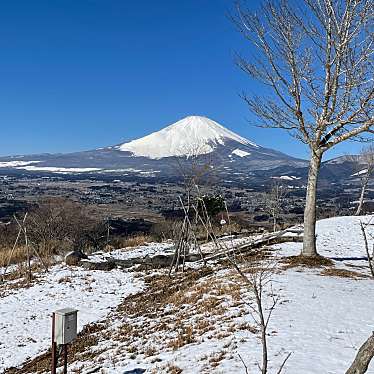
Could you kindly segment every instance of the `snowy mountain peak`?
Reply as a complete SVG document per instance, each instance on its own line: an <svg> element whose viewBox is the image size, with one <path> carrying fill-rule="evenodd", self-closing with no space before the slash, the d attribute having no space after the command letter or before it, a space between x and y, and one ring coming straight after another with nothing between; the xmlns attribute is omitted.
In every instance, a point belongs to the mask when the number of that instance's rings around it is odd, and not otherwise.
<svg viewBox="0 0 374 374"><path fill-rule="evenodd" d="M176 156L187 156L205 154L212 152L218 145L224 145L228 141L234 141L247 146L258 147L256 144L246 139L227 129L218 123L206 117L200 116L188 116L169 126L159 131L139 139L117 146L118 150L130 152L135 156L142 156L154 159Z"/></svg>

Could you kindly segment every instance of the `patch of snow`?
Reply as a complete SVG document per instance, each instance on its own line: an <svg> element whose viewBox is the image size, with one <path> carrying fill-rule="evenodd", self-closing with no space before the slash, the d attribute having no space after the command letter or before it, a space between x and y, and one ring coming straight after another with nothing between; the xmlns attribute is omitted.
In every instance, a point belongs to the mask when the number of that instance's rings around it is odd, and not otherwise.
<svg viewBox="0 0 374 374"><path fill-rule="evenodd" d="M352 176L359 176L367 173L368 171L368 169L364 169L351 175Z"/></svg>
<svg viewBox="0 0 374 374"><path fill-rule="evenodd" d="M232 154L234 154L240 157L245 157L250 155L251 153L238 149L234 149L236 150L232 151Z"/></svg>
<svg viewBox="0 0 374 374"><path fill-rule="evenodd" d="M42 162L40 161L8 161L6 162L0 162L0 168L8 168L24 166L33 164Z"/></svg>
<svg viewBox="0 0 374 374"><path fill-rule="evenodd" d="M168 254L172 253L174 249L174 244L170 241L160 243L150 243L136 247L125 248L114 250L109 253L103 252L99 252L95 253L89 257L89 261L94 262L98 262L107 261L108 258L112 258L120 260L125 260L134 258L138 257L153 256L163 254Z"/></svg>
<svg viewBox="0 0 374 374"><path fill-rule="evenodd" d="M270 177L273 179L287 180L289 181L293 180L297 180L301 179L301 177L291 176L281 176L277 177Z"/></svg>
<svg viewBox="0 0 374 374"><path fill-rule="evenodd" d="M137 173L141 173L144 171L140 169L128 168L123 168L121 169L105 169L101 170L101 173L120 173L124 172Z"/></svg>
<svg viewBox="0 0 374 374"><path fill-rule="evenodd" d="M39 166L41 167L31 165L27 166L17 167L17 169L23 169L29 171L41 171L57 173L65 174L68 173L79 173L90 172L99 171L102 169L98 168L76 168L56 167L45 167Z"/></svg>
<svg viewBox="0 0 374 374"><path fill-rule="evenodd" d="M144 137L118 146L118 150L130 152L135 156L141 156L153 159L158 159L166 157L181 156L191 156L207 154L213 151L216 145L224 145L226 140L233 140L242 144L258 147L256 144L238 135L222 126L216 122L205 117L197 116L189 116L159 131Z"/></svg>

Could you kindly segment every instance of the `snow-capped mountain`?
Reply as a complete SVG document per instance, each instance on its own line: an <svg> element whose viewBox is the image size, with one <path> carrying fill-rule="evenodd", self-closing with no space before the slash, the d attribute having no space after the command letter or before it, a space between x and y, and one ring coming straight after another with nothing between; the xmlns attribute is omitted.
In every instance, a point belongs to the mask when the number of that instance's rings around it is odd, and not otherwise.
<svg viewBox="0 0 374 374"><path fill-rule="evenodd" d="M183 160L187 162L193 160L210 166L222 182L248 182L260 174L268 178L272 176L295 176L295 180L305 173L306 161L292 157L280 152L263 147L235 133L216 122L208 118L200 116L188 116L158 131L144 137L127 142L104 148L88 151L65 154L49 154L6 157L0 158L0 173L33 173L88 174L114 175L125 178L157 178L169 180L180 177L180 172L176 166Z"/></svg>
<svg viewBox="0 0 374 374"><path fill-rule="evenodd" d="M116 149L129 152L136 156L142 156L154 159L158 159L166 157L194 156L211 153L219 145L224 145L229 141L233 141L246 146L250 145L256 148L260 148L256 144L242 137L227 129L218 123L206 117L198 116L188 116L169 126L159 131L139 139L117 146Z"/></svg>

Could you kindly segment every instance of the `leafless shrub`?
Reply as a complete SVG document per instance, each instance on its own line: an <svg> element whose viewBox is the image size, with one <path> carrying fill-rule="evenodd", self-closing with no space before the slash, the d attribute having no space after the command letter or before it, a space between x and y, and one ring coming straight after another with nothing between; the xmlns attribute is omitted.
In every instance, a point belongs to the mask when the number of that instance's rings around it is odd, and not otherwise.
<svg viewBox="0 0 374 374"><path fill-rule="evenodd" d="M273 182L271 186L269 191L265 195L265 211L272 217L273 223L273 231L275 232L277 229L277 224L280 217L284 209L285 199L289 192L287 187L283 184L279 182Z"/></svg>
<svg viewBox="0 0 374 374"><path fill-rule="evenodd" d="M356 164L357 174L360 179L361 190L357 208L355 215L360 215L362 211L364 203L365 193L367 189L370 180L374 175L374 146L370 144L370 146L363 148L358 156L353 159Z"/></svg>
<svg viewBox="0 0 374 374"><path fill-rule="evenodd" d="M69 250L95 250L102 249L106 243L106 229L104 223L94 217L88 209L82 205L66 199L47 199L40 202L28 215L27 228L30 239L37 247L40 253L47 256L59 253L63 253Z"/></svg>
<svg viewBox="0 0 374 374"><path fill-rule="evenodd" d="M276 294L273 289L273 278L276 271L276 264L273 260L268 260L252 264L248 267L248 262L245 267L239 265L238 257L230 256L229 260L233 267L237 272L253 297L253 300L246 303L250 309L252 317L260 332L262 349L262 362L257 364L259 369L262 374L268 374L269 355L268 350L268 326L273 313L280 300L280 296ZM284 360L278 372L279 374L292 353L289 353ZM247 374L248 369L243 358L239 357L243 364Z"/></svg>
<svg viewBox="0 0 374 374"><path fill-rule="evenodd" d="M86 207L80 204L64 199L47 199L42 201L38 204L23 217L14 217L14 222L10 223L6 229L2 228L2 233L9 233L12 242L3 240L0 252L0 264L7 266L13 263L18 263L28 260L33 256L37 257L45 264L53 262L54 255L64 253L71 250L77 250L88 251L102 249L106 243L106 230L104 222L94 217Z"/></svg>

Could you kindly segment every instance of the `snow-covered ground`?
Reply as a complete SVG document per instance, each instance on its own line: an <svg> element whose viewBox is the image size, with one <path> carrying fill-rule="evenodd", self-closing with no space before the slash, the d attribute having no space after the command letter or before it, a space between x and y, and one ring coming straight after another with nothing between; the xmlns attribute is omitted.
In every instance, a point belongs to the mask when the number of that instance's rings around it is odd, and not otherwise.
<svg viewBox="0 0 374 374"><path fill-rule="evenodd" d="M86 348L99 353L88 361L74 361L68 369L84 373L95 371L103 373L120 373L137 368L144 369L148 373L169 373L172 367L179 367L185 374L208 373L246 373L239 356L243 359L250 373L258 373L257 364L261 358L261 344L257 334L250 328L254 323L249 307L242 300L249 301L249 295L243 286L238 285L239 280L231 269L224 268L200 278L196 283L166 298L166 305L160 305L156 314L148 310L131 313L126 309L119 311L113 310L125 296L142 288L144 273L115 270L109 272L87 271L56 266L52 272L31 288L18 290L0 300L0 368L19 364L29 356L34 356L46 350L49 344L50 315L53 310L68 305L80 310L80 327L89 322L107 318L103 335L97 346ZM369 272L359 220L372 223L367 228L370 249L374 243L374 218L367 217L338 217L319 221L317 225L317 241L319 253L334 260L333 269L354 271L363 277L339 277L333 274L326 275L323 268L311 268L299 267L284 269L273 275L273 290L281 299L272 316L269 327L269 346L270 372L276 372L288 353L292 352L283 373L296 374L333 374L345 372L362 344L374 330L374 280L368 277ZM172 243L154 243L132 250L118 250L111 253L112 257L121 258L164 253L172 250ZM274 247L276 256L281 257L299 254L302 243L285 243ZM178 339L185 339L188 329L192 331L190 341L176 346ZM243 238L234 243L240 244L251 239ZM374 362L367 371L374 374ZM145 292L143 302L150 296ZM231 237L222 240L231 242Z"/></svg>
<svg viewBox="0 0 374 374"><path fill-rule="evenodd" d="M41 275L37 283L29 288L23 288L16 290L11 290L8 295L0 299L0 373L7 367L19 365L27 359L43 352L50 346L51 326L51 315L53 311L66 307L78 308L78 327L80 331L86 324L97 321L104 317L119 304L122 299L132 293L138 292L143 286L143 282L139 278L135 279L131 273L125 273L119 270L114 270L110 272L92 271L85 271L79 268L71 269L61 265L53 267L48 274Z"/></svg>
<svg viewBox="0 0 374 374"><path fill-rule="evenodd" d="M321 255L335 260L335 266L340 267L349 267L351 271L355 266L366 268L366 274L370 273L367 265L366 254L363 237L360 226L360 220L364 225L369 224L366 229L368 242L370 251L374 243L374 215L369 215L360 217L350 216L337 217L322 220L317 222L317 245L318 251ZM285 243L277 247L281 249L279 254L283 256L295 255L301 252L302 243Z"/></svg>

